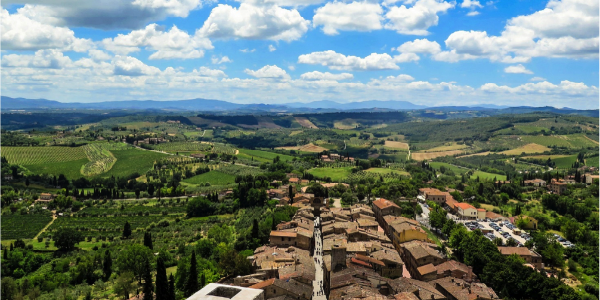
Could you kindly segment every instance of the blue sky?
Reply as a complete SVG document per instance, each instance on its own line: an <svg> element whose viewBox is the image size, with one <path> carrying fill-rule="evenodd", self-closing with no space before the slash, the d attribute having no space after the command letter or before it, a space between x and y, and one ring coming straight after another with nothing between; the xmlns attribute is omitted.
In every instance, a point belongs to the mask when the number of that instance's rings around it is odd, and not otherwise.
<svg viewBox="0 0 600 300"><path fill-rule="evenodd" d="M530 1L492 1L392 0L370 1L271 0L212 1L190 0L108 0L100 4L71 0L23 1L3 1L2 30L2 94L7 96L50 99L67 102L144 99L166 100L204 98L224 100L241 103L277 103L331 100L342 102L372 100L402 100L425 105L466 105L487 104L598 108L598 0Z"/></svg>

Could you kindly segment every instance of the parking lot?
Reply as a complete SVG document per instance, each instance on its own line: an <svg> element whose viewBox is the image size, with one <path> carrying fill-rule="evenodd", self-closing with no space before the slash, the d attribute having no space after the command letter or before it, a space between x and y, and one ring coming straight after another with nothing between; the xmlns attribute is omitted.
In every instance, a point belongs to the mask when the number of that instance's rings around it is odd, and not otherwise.
<svg viewBox="0 0 600 300"><path fill-rule="evenodd" d="M511 224L507 221L502 222L484 221L465 221L464 224L468 230L472 230L479 229L491 240L495 238L501 238L504 244L506 245L508 239L512 238L517 241L517 246L524 246L527 240L531 238L528 234L524 232L520 232L520 234L514 233L520 231L517 227Z"/></svg>

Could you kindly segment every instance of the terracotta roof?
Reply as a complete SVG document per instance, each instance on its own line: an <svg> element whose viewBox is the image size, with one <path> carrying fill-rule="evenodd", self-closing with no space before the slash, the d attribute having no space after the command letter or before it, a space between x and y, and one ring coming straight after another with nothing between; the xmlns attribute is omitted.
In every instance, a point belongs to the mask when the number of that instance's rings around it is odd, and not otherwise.
<svg viewBox="0 0 600 300"><path fill-rule="evenodd" d="M450 271L459 270L465 273L469 273L469 268L467 265L454 260L450 260L436 266L437 272L439 274L441 274L448 270Z"/></svg>
<svg viewBox="0 0 600 300"><path fill-rule="evenodd" d="M379 199L373 202L373 205L377 206L380 209L384 209L390 207L398 207L398 208L400 207L393 202L389 200L382 198Z"/></svg>
<svg viewBox="0 0 600 300"><path fill-rule="evenodd" d="M407 292L402 292L393 296L397 300L420 300L415 294Z"/></svg>
<svg viewBox="0 0 600 300"><path fill-rule="evenodd" d="M271 278L273 279L269 279L256 284L249 287L250 288L258 289L262 289L273 284L274 284L275 278Z"/></svg>
<svg viewBox="0 0 600 300"><path fill-rule="evenodd" d="M354 258L351 258L352 263L353 263L367 267L371 268L372 266L370 264L363 261L357 259L353 257Z"/></svg>
<svg viewBox="0 0 600 300"><path fill-rule="evenodd" d="M293 232L275 231L271 231L270 236L279 237L294 237L294 239L297 235L297 233Z"/></svg>
<svg viewBox="0 0 600 300"><path fill-rule="evenodd" d="M477 211L484 211L485 213L486 210L482 208L478 208Z"/></svg>
<svg viewBox="0 0 600 300"><path fill-rule="evenodd" d="M377 260L377 259L362 255L358 254L355 255L356 259L374 264L380 265L381 266L385 266L385 263L381 262L383 261Z"/></svg>
<svg viewBox="0 0 600 300"><path fill-rule="evenodd" d="M431 263L417 268L418 271L420 275L423 275L433 273L437 273L437 271L436 267L432 264Z"/></svg>
<svg viewBox="0 0 600 300"><path fill-rule="evenodd" d="M457 203L456 206L464 210L471 208L471 209L475 209L476 208L471 205L467 203Z"/></svg>

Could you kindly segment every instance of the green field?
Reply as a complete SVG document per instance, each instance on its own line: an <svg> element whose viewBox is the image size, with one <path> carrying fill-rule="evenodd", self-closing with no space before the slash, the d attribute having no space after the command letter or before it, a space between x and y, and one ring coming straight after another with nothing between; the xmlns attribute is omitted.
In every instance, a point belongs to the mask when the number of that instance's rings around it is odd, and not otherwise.
<svg viewBox="0 0 600 300"><path fill-rule="evenodd" d="M338 182L342 180L348 176L351 172L351 168L349 167L343 167L339 168L316 168L308 170L309 173L315 176L321 177L321 178L325 177L329 177L334 181Z"/></svg>
<svg viewBox="0 0 600 300"><path fill-rule="evenodd" d="M521 139L529 143L534 143L546 146L555 146L571 148L593 147L599 145L581 135L567 135L565 136L522 136Z"/></svg>
<svg viewBox="0 0 600 300"><path fill-rule="evenodd" d="M72 161L83 159L86 159L86 155L82 147L60 147L56 146L38 147L8 147L4 146L1 150L1 155L7 158L8 162L12 164L26 165L30 165L46 163L54 163Z"/></svg>
<svg viewBox="0 0 600 300"><path fill-rule="evenodd" d="M281 154L265 151L259 150L239 149L239 153L237 156L241 158L250 159L254 156L254 160L259 161L271 162L277 156L279 156L281 161L291 161L294 157L287 155Z"/></svg>
<svg viewBox="0 0 600 300"><path fill-rule="evenodd" d="M593 157L591 157L586 159L586 165L590 166L599 167L599 157L597 156Z"/></svg>
<svg viewBox="0 0 600 300"><path fill-rule="evenodd" d="M370 168L364 171L378 174L391 174L393 173L401 175L410 176L410 173L403 171L385 168Z"/></svg>
<svg viewBox="0 0 600 300"><path fill-rule="evenodd" d="M469 170L465 168L461 168L447 163L441 162L430 162L429 165L433 168L437 170L439 170L441 166L444 166L444 168L452 170L456 175L459 175L467 172Z"/></svg>
<svg viewBox="0 0 600 300"><path fill-rule="evenodd" d="M525 157L523 158L532 158L546 160L549 158L556 164L556 168L567 169L572 167L573 163L577 161L577 156L575 155L569 155L571 156L565 155L535 155L537 156Z"/></svg>
<svg viewBox="0 0 600 300"><path fill-rule="evenodd" d="M199 184L208 182L212 185L224 185L232 183L235 183L235 175L226 174L218 171L210 171L210 172L194 176L190 178L183 180L183 182L194 184Z"/></svg>
<svg viewBox="0 0 600 300"><path fill-rule="evenodd" d="M2 240L17 239L32 239L52 220L52 216L49 214L29 214L25 215L2 215L1 219L2 235Z"/></svg>
<svg viewBox="0 0 600 300"><path fill-rule="evenodd" d="M61 174L65 175L68 179L76 179L82 177L81 170L82 166L90 161L86 158L77 160L64 162L46 163L30 165L25 165L25 167L34 173L39 174L51 174L57 176Z"/></svg>
<svg viewBox="0 0 600 300"><path fill-rule="evenodd" d="M483 180L494 180L495 177L496 179L497 180L504 181L506 180L506 176L504 175L502 175L490 173L479 171L475 171L471 177L471 179L474 179L478 177Z"/></svg>
<svg viewBox="0 0 600 300"><path fill-rule="evenodd" d="M119 177L124 177L136 172L144 174L153 167L155 161L162 158L165 158L167 155L155 152L134 149L130 150L115 150L111 151L118 160L108 172L97 175L100 177L108 177L112 176Z"/></svg>
<svg viewBox="0 0 600 300"><path fill-rule="evenodd" d="M170 142L168 143L163 143L156 145L152 145L151 147L156 150L173 152L174 151L206 151L210 149L211 145L207 143L193 142Z"/></svg>

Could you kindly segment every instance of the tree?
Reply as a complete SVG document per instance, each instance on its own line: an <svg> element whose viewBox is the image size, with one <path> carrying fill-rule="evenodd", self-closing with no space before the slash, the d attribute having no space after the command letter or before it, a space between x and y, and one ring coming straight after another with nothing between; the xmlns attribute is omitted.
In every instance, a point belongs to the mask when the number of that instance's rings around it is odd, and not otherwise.
<svg viewBox="0 0 600 300"><path fill-rule="evenodd" d="M141 284L142 278L149 267L154 256L150 249L142 245L136 244L132 244L127 248L120 252L117 261L117 265L120 270L127 270L133 272L133 274L138 280Z"/></svg>
<svg viewBox="0 0 600 300"><path fill-rule="evenodd" d="M204 271L201 275L200 288L203 288L206 284L205 272L204 274Z"/></svg>
<svg viewBox="0 0 600 300"><path fill-rule="evenodd" d="M166 273L166 269L162 258L159 257L157 261L157 265L156 282L155 281L156 287L156 299L168 299L169 295L169 285Z"/></svg>
<svg viewBox="0 0 600 300"><path fill-rule="evenodd" d="M15 297L18 291L18 287L13 278L5 276L3 276L2 275L0 291L1 289L1 298L3 299L10 300L15 299Z"/></svg>
<svg viewBox="0 0 600 300"><path fill-rule="evenodd" d="M154 288L152 281L151 268L148 262L146 260L146 267L144 272L143 295L143 300L154 300L154 298L153 294ZM162 298L158 298L156 299L160 299Z"/></svg>
<svg viewBox="0 0 600 300"><path fill-rule="evenodd" d="M109 250L106 250L105 252L103 265L103 269L104 279L105 281L109 279L111 274L112 274L112 260L111 255Z"/></svg>
<svg viewBox="0 0 600 300"><path fill-rule="evenodd" d="M127 220L125 224L124 223L123 236L124 238L128 238L130 237L132 232L131 230L131 226Z"/></svg>
<svg viewBox="0 0 600 300"><path fill-rule="evenodd" d="M134 276L132 272L130 271L126 271L128 272L124 272L119 276L118 276L114 285L113 284L113 289L116 294L119 295L123 296L123 299L129 299L129 293L135 289L134 280Z"/></svg>
<svg viewBox="0 0 600 300"><path fill-rule="evenodd" d="M29 178L27 177L25 181L25 185L28 187L30 184Z"/></svg>
<svg viewBox="0 0 600 300"><path fill-rule="evenodd" d="M152 237L150 232L145 232L144 235L144 240L143 242L144 246L145 246L152 250L153 249L152 238Z"/></svg>
<svg viewBox="0 0 600 300"><path fill-rule="evenodd" d="M188 274L187 281L185 282L184 291L184 295L185 297L189 297L193 295L197 290L198 292L198 276L197 263L195 251L192 251L190 266Z"/></svg>
<svg viewBox="0 0 600 300"><path fill-rule="evenodd" d="M176 299L175 294L175 279L173 274L170 274L169 277L169 294L167 300L174 300Z"/></svg>
<svg viewBox="0 0 600 300"><path fill-rule="evenodd" d="M71 228L60 227L53 235L53 238L55 242L55 246L60 250L67 251L73 250L76 244L84 240L84 239L81 233Z"/></svg>
<svg viewBox="0 0 600 300"><path fill-rule="evenodd" d="M251 237L254 239L260 238L259 237L259 225L257 219L253 219L253 224L251 233Z"/></svg>

